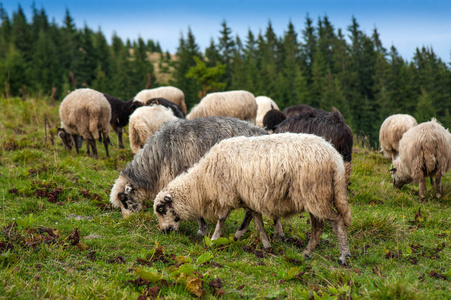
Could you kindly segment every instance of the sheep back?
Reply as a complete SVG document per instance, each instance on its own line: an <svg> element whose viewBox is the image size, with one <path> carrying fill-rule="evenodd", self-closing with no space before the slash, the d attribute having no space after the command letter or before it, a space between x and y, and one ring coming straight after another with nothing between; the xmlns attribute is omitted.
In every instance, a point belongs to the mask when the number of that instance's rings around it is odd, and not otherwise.
<svg viewBox="0 0 451 300"><path fill-rule="evenodd" d="M84 88L75 90L66 96L61 103L59 110L59 113L61 121L61 127L71 134L75 134L81 136L85 139L99 139L99 131L104 134L104 138L108 137L110 130L111 108L110 104L102 93L88 88Z"/></svg>
<svg viewBox="0 0 451 300"><path fill-rule="evenodd" d="M145 104L147 100L154 98L163 98L168 100L180 106L185 114L187 113L187 110L185 102L185 96L182 90L172 86L164 86L151 89L146 89L141 91L136 94L135 99L140 101Z"/></svg>
<svg viewBox="0 0 451 300"><path fill-rule="evenodd" d="M383 122L380 129L379 136L379 141L381 150L386 158L393 160L395 159L399 152L399 142L406 131L413 127L417 125L415 118L407 114L396 114L386 118Z"/></svg>
<svg viewBox="0 0 451 300"><path fill-rule="evenodd" d="M190 112L186 117L188 119L192 119L211 116L227 116L249 121L255 123L257 108L254 95L251 93L246 91L238 90L239 91L234 91L211 93L205 96L200 102L200 103L193 107Z"/></svg>
<svg viewBox="0 0 451 300"><path fill-rule="evenodd" d="M147 100L145 104L148 106L153 105L162 105L162 106L170 108L173 112L174 115L179 118L185 118L186 116L181 107L178 105L166 99L162 98L153 98L148 100Z"/></svg>
<svg viewBox="0 0 451 300"><path fill-rule="evenodd" d="M178 118L174 116L174 115L171 109L160 105L153 105L151 106L144 106L139 108L130 116L129 133L130 144L132 151L136 154L144 145L147 139L166 122L177 120Z"/></svg>
<svg viewBox="0 0 451 300"><path fill-rule="evenodd" d="M411 128L404 133L399 143L399 157L394 161L394 165L398 168L397 173L409 176L417 183L422 176L431 176L438 172L442 176L451 168L451 134L440 124L434 118L429 122L425 122Z"/></svg>
<svg viewBox="0 0 451 300"><path fill-rule="evenodd" d="M289 118L303 112L312 111L316 110L316 109L309 105L305 104L298 104L300 105L291 106L286 108L282 111L287 118Z"/></svg>

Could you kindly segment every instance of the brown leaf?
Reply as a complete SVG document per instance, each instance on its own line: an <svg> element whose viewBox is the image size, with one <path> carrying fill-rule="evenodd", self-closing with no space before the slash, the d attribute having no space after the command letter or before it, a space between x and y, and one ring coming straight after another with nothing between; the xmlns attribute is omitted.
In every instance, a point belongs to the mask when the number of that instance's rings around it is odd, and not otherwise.
<svg viewBox="0 0 451 300"><path fill-rule="evenodd" d="M236 288L237 290L241 290L246 286L244 284Z"/></svg>
<svg viewBox="0 0 451 300"><path fill-rule="evenodd" d="M188 277L186 280L185 285L187 290L198 297L198 298L202 297L202 296L205 292L206 291L202 290L202 282L199 278L192 276L188 276Z"/></svg>
<svg viewBox="0 0 451 300"><path fill-rule="evenodd" d="M218 279L215 279L209 282L208 285L213 288L218 289L222 288L222 283L220 278L216 278Z"/></svg>

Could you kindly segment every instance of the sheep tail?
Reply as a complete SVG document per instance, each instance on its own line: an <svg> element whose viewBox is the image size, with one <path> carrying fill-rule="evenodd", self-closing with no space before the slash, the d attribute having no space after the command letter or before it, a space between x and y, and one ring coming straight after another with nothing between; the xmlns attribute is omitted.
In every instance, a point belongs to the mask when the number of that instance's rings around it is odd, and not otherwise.
<svg viewBox="0 0 451 300"><path fill-rule="evenodd" d="M351 214L348 202L347 187L346 177L345 175L344 166L342 163L341 167L342 171L340 172L336 171L334 175L334 200L335 206L338 212L343 218L345 225L349 226L351 222Z"/></svg>

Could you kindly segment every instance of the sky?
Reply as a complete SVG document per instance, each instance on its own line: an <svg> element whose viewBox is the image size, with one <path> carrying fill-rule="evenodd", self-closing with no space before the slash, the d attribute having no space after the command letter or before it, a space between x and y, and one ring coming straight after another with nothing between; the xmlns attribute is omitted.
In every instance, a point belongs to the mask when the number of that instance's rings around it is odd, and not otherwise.
<svg viewBox="0 0 451 300"><path fill-rule="evenodd" d="M388 49L393 45L397 48L398 52L404 59L411 60L417 47L431 47L438 56L446 63L451 62L451 0L309 0L280 0L276 1L260 0L134 0L26 0L20 1L0 0L10 17L20 4L24 10L29 22L32 18L31 7L34 2L37 9L44 8L50 20L54 19L61 26L67 7L77 27L81 28L86 24L93 30L100 28L109 41L114 31L123 39L135 40L139 37L159 42L163 51L175 53L181 36L186 37L189 27L202 51L209 46L212 39L217 43L222 22L225 20L233 35L238 35L244 43L249 29L256 35L260 32L264 33L270 21L277 36L281 37L291 21L300 37L305 25L306 16L310 17L316 25L318 18L327 16L335 29L341 28L345 35L354 15L364 34L370 35L376 27L384 47Z"/></svg>

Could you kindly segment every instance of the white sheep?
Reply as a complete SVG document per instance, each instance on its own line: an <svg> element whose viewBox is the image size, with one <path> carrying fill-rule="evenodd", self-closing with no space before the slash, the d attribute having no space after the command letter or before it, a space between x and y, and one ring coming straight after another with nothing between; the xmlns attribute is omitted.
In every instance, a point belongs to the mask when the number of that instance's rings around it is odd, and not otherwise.
<svg viewBox="0 0 451 300"><path fill-rule="evenodd" d="M106 152L106 154L109 158L108 146L110 127L111 111L111 107L104 94L89 88L76 89L65 97L62 102L59 109L59 113L61 121L61 128L58 129L58 135L62 140L65 147L69 151L72 147L72 142L74 142L77 154L79 153L77 140L79 135L87 141L87 153L89 156L91 147L93 156L96 160L98 156L96 145L96 141L100 136L100 132L103 136L103 142Z"/></svg>
<svg viewBox="0 0 451 300"><path fill-rule="evenodd" d="M200 102L200 103L194 106L186 117L187 119L191 119L210 116L228 116L248 121L255 123L257 108L254 95L252 93L245 91L239 90L237 91L219 92L207 94Z"/></svg>
<svg viewBox="0 0 451 300"><path fill-rule="evenodd" d="M130 117L129 124L129 136L130 144L132 151L136 154L144 145L147 139L166 122L173 121L178 119L170 108L165 107L161 105L154 105L150 106L144 106L137 109L134 112Z"/></svg>
<svg viewBox="0 0 451 300"><path fill-rule="evenodd" d="M255 99L257 104L256 123L256 125L263 127L264 127L263 123L263 119L267 112L271 110L272 109L280 110L276 103L270 98L265 96L257 96Z"/></svg>
<svg viewBox="0 0 451 300"><path fill-rule="evenodd" d="M342 156L323 138L309 134L284 133L275 135L252 137L237 137L224 140L214 146L210 150L199 162L186 172L178 176L159 192L154 201L154 211L158 218L161 230L167 232L178 230L181 220L192 220L201 217L218 220L212 239L216 239L220 236L224 222L232 209L239 208L250 209L265 249L271 247L263 227L262 214L276 220L306 211L310 213L312 224L312 236L304 253L306 257L310 256L318 242L326 221L331 224L337 236L340 249L340 264L346 264L346 259L350 254L345 228L352 221L348 204L344 162Z"/></svg>
<svg viewBox="0 0 451 300"><path fill-rule="evenodd" d="M380 129L379 136L379 142L381 147L381 151L385 157L394 161L399 152L399 142L406 131L413 127L417 125L415 118L407 114L396 114L386 118L382 124Z"/></svg>
<svg viewBox="0 0 451 300"><path fill-rule="evenodd" d="M182 90L172 86L164 86L151 89L145 89L137 93L134 99L140 101L144 104L150 99L155 98L163 98L172 102L180 106L185 114L187 113L187 108L185 102L185 96Z"/></svg>
<svg viewBox="0 0 451 300"><path fill-rule="evenodd" d="M426 177L435 177L436 198L441 198L441 177L451 168L451 134L434 118L429 122L425 122L413 127L404 133L399 143L399 155L393 162L394 168L390 170L393 178L393 185L398 188L413 181L419 183L420 203L425 199L426 187Z"/></svg>

